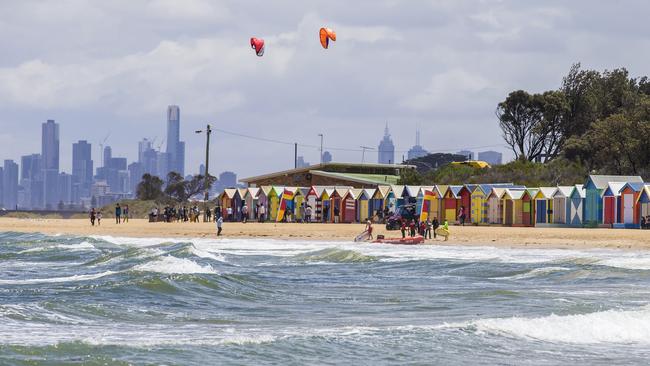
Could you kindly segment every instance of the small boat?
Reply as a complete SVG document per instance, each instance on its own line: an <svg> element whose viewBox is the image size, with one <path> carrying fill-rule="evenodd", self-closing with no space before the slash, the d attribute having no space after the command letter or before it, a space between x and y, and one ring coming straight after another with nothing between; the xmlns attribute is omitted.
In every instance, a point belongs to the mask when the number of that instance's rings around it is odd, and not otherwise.
<svg viewBox="0 0 650 366"><path fill-rule="evenodd" d="M384 238L383 235L378 235L377 239L371 243L385 244L406 245L415 245L424 243L425 239L423 236L418 235L414 237L398 238Z"/></svg>

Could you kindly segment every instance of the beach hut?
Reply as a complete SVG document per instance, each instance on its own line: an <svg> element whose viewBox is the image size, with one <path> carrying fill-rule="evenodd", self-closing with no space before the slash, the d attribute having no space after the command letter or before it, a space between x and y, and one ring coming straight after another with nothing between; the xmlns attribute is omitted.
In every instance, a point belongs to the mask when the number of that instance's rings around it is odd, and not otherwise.
<svg viewBox="0 0 650 366"><path fill-rule="evenodd" d="M590 175L587 180L584 186L585 189L584 224L594 226L603 223L604 214L603 213L604 206L603 197L603 193L608 187L608 183L632 183L643 184L643 179L639 176L627 176L605 175Z"/></svg>
<svg viewBox="0 0 650 366"><path fill-rule="evenodd" d="M490 224L489 213L490 206L488 202L488 198L492 192L492 188L524 188L526 187L514 185L513 183L495 183L493 184L481 184L475 185L471 193L471 204L470 208L471 212L471 223L478 224Z"/></svg>
<svg viewBox="0 0 650 366"><path fill-rule="evenodd" d="M260 206L263 206L265 210L265 214L264 221L270 220L269 219L269 202L268 197L270 192L272 188L271 186L261 186L258 193L257 197L258 211Z"/></svg>
<svg viewBox="0 0 650 366"><path fill-rule="evenodd" d="M535 205L535 221L536 225L553 224L554 222L554 206L553 208L554 201L553 196L557 188L555 187L540 187L534 197Z"/></svg>
<svg viewBox="0 0 650 366"><path fill-rule="evenodd" d="M570 196L574 186L558 186L555 191L553 195L553 205L554 209L553 214L553 222L556 224L568 224L568 220L570 217Z"/></svg>
<svg viewBox="0 0 650 366"><path fill-rule="evenodd" d="M532 203L532 198L529 191L524 189L517 189L505 188L500 200L503 201L503 224L511 226L534 226Z"/></svg>
<svg viewBox="0 0 650 366"><path fill-rule="evenodd" d="M640 222L640 213L636 206L641 193L645 188L645 183L626 183L619 192L620 194L620 213L621 211L620 223L626 228L634 228L639 226Z"/></svg>
<svg viewBox="0 0 650 366"><path fill-rule="evenodd" d="M326 187L320 186L311 186L308 191L305 198L306 202L312 209L312 215L311 220L317 222L322 222L322 200L321 198Z"/></svg>
<svg viewBox="0 0 650 366"><path fill-rule="evenodd" d="M406 203L410 204L415 203L416 207L416 213L419 217L421 210L422 202L422 198L423 197L419 196L421 190L421 186L405 186L403 194L404 199Z"/></svg>
<svg viewBox="0 0 650 366"><path fill-rule="evenodd" d="M370 207L374 215L378 211L383 213L385 206L386 198L390 190L390 186L378 186L373 195L370 201Z"/></svg>
<svg viewBox="0 0 650 366"><path fill-rule="evenodd" d="M245 202L249 209L248 219L251 220L255 219L257 216L257 211L258 199L260 191L260 188L256 187L251 188L246 188L247 192L245 196L246 198Z"/></svg>
<svg viewBox="0 0 650 366"><path fill-rule="evenodd" d="M404 205L404 196L405 186L399 185L391 185L391 189L392 195L391 200L392 200L394 205L394 209L397 209L397 207Z"/></svg>
<svg viewBox="0 0 650 366"><path fill-rule="evenodd" d="M323 191L321 195L321 206L322 204L321 213L321 218L322 222L329 222L333 220L333 215L331 201L331 196L335 193L335 188L331 187L326 187Z"/></svg>
<svg viewBox="0 0 650 366"><path fill-rule="evenodd" d="M443 214L443 220L446 220L450 222L456 222L458 215L458 210L460 207L460 198L459 193L463 186L457 185L451 185L446 187L447 188L443 196L443 205L444 209Z"/></svg>
<svg viewBox="0 0 650 366"><path fill-rule="evenodd" d="M277 186L273 186L269 192L268 197L268 217L270 221L276 221L282 195L284 191L284 187Z"/></svg>
<svg viewBox="0 0 650 366"><path fill-rule="evenodd" d="M460 206L464 207L466 217L465 220L468 223L472 223L472 210L473 212L472 203L472 192L476 189L477 185L475 184L467 184L462 186L458 194L460 202ZM476 209L478 208L473 208Z"/></svg>
<svg viewBox="0 0 650 366"><path fill-rule="evenodd" d="M607 188L603 191L602 196L603 205L602 214L603 216L602 223L607 226L613 227L620 222L620 192L623 187L626 183L608 183Z"/></svg>
<svg viewBox="0 0 650 366"><path fill-rule="evenodd" d="M650 214L650 184L645 184L641 192L637 201L637 209L639 213L639 221L641 217L649 218ZM650 224L646 219L646 225Z"/></svg>
<svg viewBox="0 0 650 366"><path fill-rule="evenodd" d="M236 217L238 221L244 220L243 219L242 206L243 208L244 204L247 204L248 194L248 190L244 188L238 188L235 197L234 202L236 209L237 207L236 213ZM250 214L251 209L251 205L248 205L249 212Z"/></svg>
<svg viewBox="0 0 650 366"><path fill-rule="evenodd" d="M364 222L369 219L372 220L375 215L375 211L373 209L371 205L371 200L375 193L375 189L369 188L365 188L367 189L362 189L362 191L357 198L357 220L360 222Z"/></svg>
<svg viewBox="0 0 650 366"><path fill-rule="evenodd" d="M346 188L336 187L330 195L330 222L335 222L335 216L336 210L338 207L339 217L339 223L344 209L343 205L343 199L347 194L350 188Z"/></svg>
<svg viewBox="0 0 650 366"><path fill-rule="evenodd" d="M576 227L582 227L584 222L583 223L584 213L584 202L586 195L584 185L578 184L573 187L569 196L569 208L567 222L568 225Z"/></svg>
<svg viewBox="0 0 650 366"><path fill-rule="evenodd" d="M232 220L236 219L236 213L237 207L235 204L234 200L237 193L237 189L231 188L227 188L221 193L220 198L220 203L222 210L222 216L228 220ZM229 217L227 212L229 207L232 211L232 217Z"/></svg>
<svg viewBox="0 0 650 366"><path fill-rule="evenodd" d="M341 209L340 214L340 222L349 223L355 222L357 219L357 198L361 193L363 189L346 189L344 194L342 193Z"/></svg>
<svg viewBox="0 0 650 366"><path fill-rule="evenodd" d="M503 224L504 211L503 202L501 198L505 192L506 188L498 188L494 187L490 192L487 198L487 202L488 210L487 208L488 224Z"/></svg>

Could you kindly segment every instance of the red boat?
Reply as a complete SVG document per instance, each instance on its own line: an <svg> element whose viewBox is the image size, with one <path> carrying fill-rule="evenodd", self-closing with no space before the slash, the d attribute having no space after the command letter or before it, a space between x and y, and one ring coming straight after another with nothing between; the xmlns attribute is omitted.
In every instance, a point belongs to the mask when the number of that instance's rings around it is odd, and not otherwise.
<svg viewBox="0 0 650 366"><path fill-rule="evenodd" d="M373 243L385 244L406 245L415 245L424 243L425 239L424 237L419 235L414 237L398 238L385 238L381 235L378 235L377 239L372 242Z"/></svg>

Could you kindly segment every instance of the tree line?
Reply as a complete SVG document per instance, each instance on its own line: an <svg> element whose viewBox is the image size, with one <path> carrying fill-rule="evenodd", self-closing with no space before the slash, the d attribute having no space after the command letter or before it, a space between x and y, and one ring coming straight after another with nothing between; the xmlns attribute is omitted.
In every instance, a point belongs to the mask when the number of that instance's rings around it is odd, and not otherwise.
<svg viewBox="0 0 650 366"><path fill-rule="evenodd" d="M206 182L205 176L200 174L192 176L191 179L186 179L177 172L169 172L164 182L160 177L149 174L144 174L141 181L137 186L136 191L136 197L140 200L173 200L180 203L186 202L192 197L200 193L210 189L217 178L209 174Z"/></svg>

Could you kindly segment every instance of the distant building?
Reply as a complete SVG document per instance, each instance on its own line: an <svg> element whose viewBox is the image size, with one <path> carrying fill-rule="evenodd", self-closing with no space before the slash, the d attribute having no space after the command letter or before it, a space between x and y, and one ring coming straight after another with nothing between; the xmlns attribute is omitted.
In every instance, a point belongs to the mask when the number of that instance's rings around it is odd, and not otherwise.
<svg viewBox="0 0 650 366"><path fill-rule="evenodd" d="M478 160L484 161L490 164L491 165L498 165L502 164L502 153L494 151L486 151L484 152L479 152L478 155Z"/></svg>
<svg viewBox="0 0 650 366"><path fill-rule="evenodd" d="M138 162L143 163L143 162L145 158L144 154L148 151L153 149L153 145L152 141L151 141L146 138L144 138L144 139L138 142Z"/></svg>
<svg viewBox="0 0 650 366"><path fill-rule="evenodd" d="M395 148L388 128L388 124L386 124L383 138L380 142L378 146L378 164L395 164Z"/></svg>
<svg viewBox="0 0 650 366"><path fill-rule="evenodd" d="M325 163L330 163L332 160L332 154L328 151L324 151L322 157L322 162Z"/></svg>
<svg viewBox="0 0 650 366"><path fill-rule="evenodd" d="M420 133L419 129L417 130L416 131L416 143L408 152L408 160L419 158L425 156L429 154L429 152L424 149L420 144Z"/></svg>
<svg viewBox="0 0 650 366"><path fill-rule="evenodd" d="M169 105L167 111L167 140L166 151L169 155L168 171L163 174L166 175L170 170L178 173L182 176L184 176L185 144L186 143L180 141L180 108L175 105Z"/></svg>
<svg viewBox="0 0 650 366"><path fill-rule="evenodd" d="M19 170L18 165L12 160L5 160L4 163L2 179L2 200L3 206L7 209L15 209L17 205L18 201L18 190Z"/></svg>
<svg viewBox="0 0 650 366"><path fill-rule="evenodd" d="M296 167L299 168L305 167L310 165L309 162L307 162L305 161L303 156L298 156L297 159L296 163Z"/></svg>
<svg viewBox="0 0 650 366"><path fill-rule="evenodd" d="M63 172L59 174L58 180L59 198L59 202L57 205L61 203L61 202L65 205L70 205L73 201L72 191L73 183L73 179L72 175Z"/></svg>
<svg viewBox="0 0 650 366"><path fill-rule="evenodd" d="M456 153L458 155L463 155L466 159L467 160L474 160L474 154L472 151L466 150L462 150Z"/></svg>
<svg viewBox="0 0 650 366"><path fill-rule="evenodd" d="M112 148L109 146L105 146L103 152L103 167L105 167L109 164L108 163L112 157Z"/></svg>
<svg viewBox="0 0 650 366"><path fill-rule="evenodd" d="M135 162L128 165L129 185L128 193L131 193L131 197L135 198L137 194L137 186L141 181L144 174L144 168L142 163L138 162Z"/></svg>
<svg viewBox="0 0 650 366"><path fill-rule="evenodd" d="M237 176L234 172L226 171L222 172L219 176L219 183L225 188L231 187L235 187L237 184Z"/></svg>
<svg viewBox="0 0 650 366"><path fill-rule="evenodd" d="M4 188L3 183L4 171L2 167L0 167L0 208L4 207L2 200L3 200Z"/></svg>
<svg viewBox="0 0 650 366"><path fill-rule="evenodd" d="M84 140L81 140L76 143L73 143L72 170L72 202L79 202L81 197L89 197L93 178L93 161L91 157L91 144Z"/></svg>
<svg viewBox="0 0 650 366"><path fill-rule="evenodd" d="M205 166L204 164L200 164L199 169L199 175L205 176Z"/></svg>
<svg viewBox="0 0 650 366"><path fill-rule="evenodd" d="M21 208L30 209L39 208L43 206L43 188L41 156L40 154L32 154L21 157L21 162L20 185L23 189L23 194L18 204Z"/></svg>
<svg viewBox="0 0 650 366"><path fill-rule="evenodd" d="M59 201L58 197L59 151L59 125L53 120L47 120L47 122L42 124L42 150L41 154L42 160L41 164L42 168L43 196L43 202L42 206L46 208L53 208Z"/></svg>

